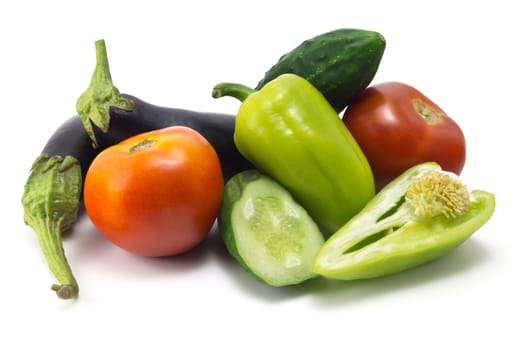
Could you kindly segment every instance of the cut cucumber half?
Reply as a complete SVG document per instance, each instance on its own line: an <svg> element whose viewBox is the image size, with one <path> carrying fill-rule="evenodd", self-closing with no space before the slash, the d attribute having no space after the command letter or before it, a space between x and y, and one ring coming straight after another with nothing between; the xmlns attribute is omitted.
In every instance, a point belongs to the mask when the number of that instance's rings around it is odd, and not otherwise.
<svg viewBox="0 0 525 350"><path fill-rule="evenodd" d="M303 207L299 205L287 190L274 180L256 170L249 170L240 173L231 178L226 184L221 208L218 219L219 231L229 252L245 269L262 282L275 287L297 284L317 276L313 271L313 262L320 248L324 242L324 237L317 225Z"/></svg>

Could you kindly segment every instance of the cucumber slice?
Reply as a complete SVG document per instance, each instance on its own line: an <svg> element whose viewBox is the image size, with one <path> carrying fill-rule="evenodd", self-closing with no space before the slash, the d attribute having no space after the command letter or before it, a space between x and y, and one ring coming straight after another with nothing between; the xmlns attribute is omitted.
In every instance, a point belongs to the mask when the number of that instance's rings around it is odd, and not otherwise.
<svg viewBox="0 0 525 350"><path fill-rule="evenodd" d="M271 178L255 170L249 170L240 173L231 178L226 184L221 208L218 219L219 231L230 254L249 272L260 281L275 287L297 284L317 276L313 271L313 261L324 241L324 237L317 225L303 207L298 204L287 190Z"/></svg>

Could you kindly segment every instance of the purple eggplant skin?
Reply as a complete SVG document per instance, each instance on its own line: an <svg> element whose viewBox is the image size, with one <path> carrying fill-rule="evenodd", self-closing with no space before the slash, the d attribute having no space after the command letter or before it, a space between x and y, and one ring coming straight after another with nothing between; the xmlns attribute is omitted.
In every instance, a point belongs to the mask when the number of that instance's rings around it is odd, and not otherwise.
<svg viewBox="0 0 525 350"><path fill-rule="evenodd" d="M134 102L132 112L110 106L110 129L105 133L95 127L95 134L98 144L96 148L86 132L79 116L74 116L68 119L57 128L43 148L42 153L49 155L72 156L80 162L81 169L84 176L95 157L104 149L134 135L171 126L184 126L194 129L207 139L216 151L220 160L225 182L231 177L241 171L254 168L254 166L241 155L234 144L233 135L235 127L235 116L228 114L200 112L184 109L157 106L143 101L131 95L123 94L121 96Z"/></svg>

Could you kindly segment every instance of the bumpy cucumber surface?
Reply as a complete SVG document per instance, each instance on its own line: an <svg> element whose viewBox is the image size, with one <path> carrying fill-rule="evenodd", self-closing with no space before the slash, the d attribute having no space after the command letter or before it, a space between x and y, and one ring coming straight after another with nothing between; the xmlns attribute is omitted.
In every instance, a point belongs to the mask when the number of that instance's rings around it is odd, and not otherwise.
<svg viewBox="0 0 525 350"><path fill-rule="evenodd" d="M268 71L256 87L257 90L278 76L285 73L292 73L302 76L315 86L325 97L339 114L348 105L349 101L363 91L372 81L379 67L386 45L384 37L378 32L359 29L342 28L333 31L327 32L307 40L291 51L281 57L275 65Z"/></svg>

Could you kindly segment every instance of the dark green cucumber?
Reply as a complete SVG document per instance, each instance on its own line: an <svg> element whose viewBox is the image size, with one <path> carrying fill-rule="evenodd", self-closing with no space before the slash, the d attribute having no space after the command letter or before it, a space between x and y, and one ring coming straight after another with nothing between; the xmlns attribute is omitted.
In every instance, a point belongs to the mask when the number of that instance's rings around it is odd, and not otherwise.
<svg viewBox="0 0 525 350"><path fill-rule="evenodd" d="M226 184L221 208L218 218L219 231L230 254L249 272L257 279L271 286L277 287L296 284L318 276L312 271L314 258L324 242L324 238L318 227L306 211L296 202L288 191L274 180L256 170L246 170L232 177Z"/></svg>
<svg viewBox="0 0 525 350"><path fill-rule="evenodd" d="M315 86L326 98L339 114L348 104L350 100L362 92L372 81L379 67L386 45L385 39L380 33L361 29L341 28L317 36L305 41L287 54L283 55L273 67L268 71L256 87L257 90L278 76L285 73L292 73L302 76Z"/></svg>

